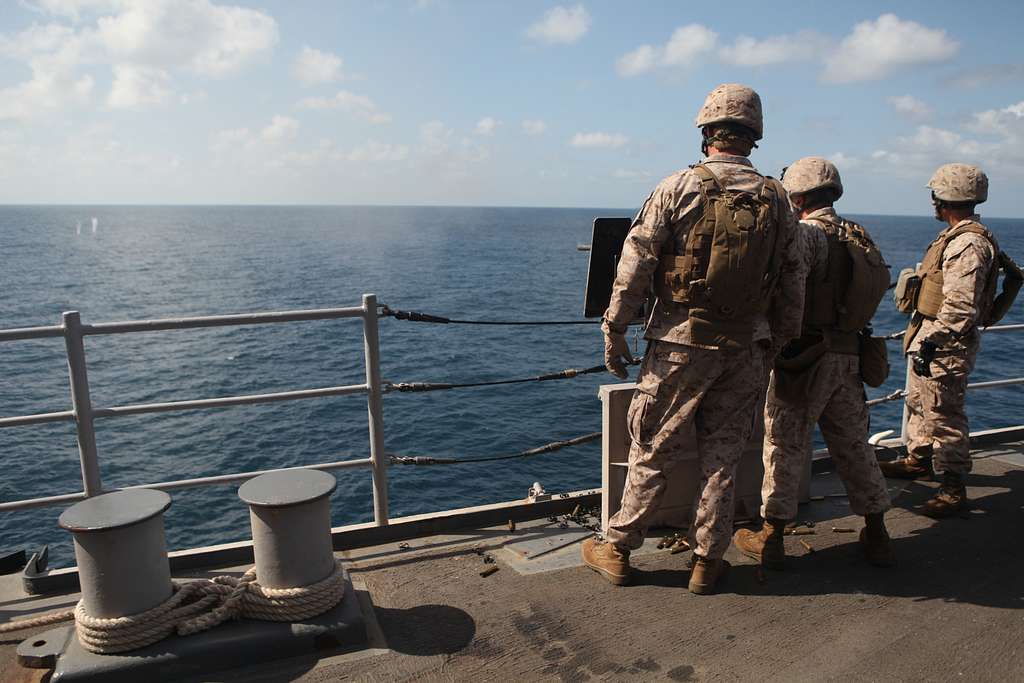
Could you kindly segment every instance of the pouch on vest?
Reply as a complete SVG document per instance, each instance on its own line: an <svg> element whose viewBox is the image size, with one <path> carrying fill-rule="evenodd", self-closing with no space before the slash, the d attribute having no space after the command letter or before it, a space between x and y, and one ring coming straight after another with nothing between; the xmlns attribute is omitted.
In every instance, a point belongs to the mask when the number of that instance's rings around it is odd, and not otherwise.
<svg viewBox="0 0 1024 683"><path fill-rule="evenodd" d="M890 369L885 338L872 336L863 333L859 335L860 345L859 361L861 380L870 387L879 387L885 382L889 375Z"/></svg>
<svg viewBox="0 0 1024 683"><path fill-rule="evenodd" d="M809 219L821 223L828 245L826 276L820 280L808 280L805 302L804 329L810 331L829 331L854 335L870 322L890 283L889 268L879 250L862 226L838 217L825 215ZM851 338L853 353L857 353L856 340Z"/></svg>
<svg viewBox="0 0 1024 683"><path fill-rule="evenodd" d="M830 347L824 338L810 339L803 337L786 345L774 363L774 391L776 397L787 403L805 403L817 376L821 358Z"/></svg>
<svg viewBox="0 0 1024 683"><path fill-rule="evenodd" d="M898 310L903 314L910 315L916 310L918 294L920 290L921 279L914 268L904 268L900 272L894 292L894 301Z"/></svg>
<svg viewBox="0 0 1024 683"><path fill-rule="evenodd" d="M995 324L1001 320L1012 306L1017 295L1024 283L1024 273L1008 254L999 250L997 257L998 266L1004 271L1002 290L995 298L983 325L988 326Z"/></svg>
<svg viewBox="0 0 1024 683"><path fill-rule="evenodd" d="M849 256L852 262L852 275L838 310L837 325L839 330L847 332L858 332L871 321L890 284L889 266L885 262L880 251L860 226L848 224L844 241Z"/></svg>

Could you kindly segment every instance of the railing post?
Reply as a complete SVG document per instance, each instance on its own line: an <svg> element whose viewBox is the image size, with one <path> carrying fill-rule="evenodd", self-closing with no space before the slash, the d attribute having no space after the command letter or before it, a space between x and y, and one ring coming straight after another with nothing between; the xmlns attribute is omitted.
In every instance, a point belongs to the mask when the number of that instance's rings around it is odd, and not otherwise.
<svg viewBox="0 0 1024 683"><path fill-rule="evenodd" d="M97 456L93 414L87 372L80 314L76 310L63 313L63 319L72 405L75 416L84 494L89 497L103 493Z"/></svg>
<svg viewBox="0 0 1024 683"><path fill-rule="evenodd" d="M901 443L906 447L908 443L908 425L910 412L908 406L907 400L909 396L910 373L912 372L912 362L909 355L905 355L905 378L903 407L900 438Z"/></svg>
<svg viewBox="0 0 1024 683"><path fill-rule="evenodd" d="M375 294L363 294L364 341L369 426L370 456L372 467L374 510L375 523L379 526L388 525L388 499L387 462L384 448L382 398L383 390L380 368L377 302Z"/></svg>

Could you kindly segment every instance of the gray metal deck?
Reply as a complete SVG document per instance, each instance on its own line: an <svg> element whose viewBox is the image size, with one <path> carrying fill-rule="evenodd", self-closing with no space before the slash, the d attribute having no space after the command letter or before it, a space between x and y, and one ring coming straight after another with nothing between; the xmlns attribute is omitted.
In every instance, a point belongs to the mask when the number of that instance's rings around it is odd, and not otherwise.
<svg viewBox="0 0 1024 683"><path fill-rule="evenodd" d="M405 549L396 542L344 552L369 620L369 648L360 652L239 669L198 680L309 681L356 680L842 680L847 681L1024 680L1024 441L975 450L975 470L968 480L973 509L958 518L937 522L914 512L938 484L930 482L891 482L897 505L888 517L900 566L891 570L874 569L861 558L855 534L831 532L832 526L860 528L840 496L802 506L800 520L817 521L815 535L787 537L788 570L764 575L749 561L730 550L734 566L719 595L697 598L686 591L688 553L673 555L649 545L634 557L635 584L617 589L578 563L578 544L565 545L567 530L544 519L532 524L475 529L412 540ZM0 586L0 619L16 618L73 602L74 596L40 599L21 596L16 577L4 577ZM0 642L0 681L40 680L37 673L19 669L12 659L19 638ZM817 474L811 492L824 495L843 491L833 474ZM501 569L483 578L479 572L492 565Z"/></svg>

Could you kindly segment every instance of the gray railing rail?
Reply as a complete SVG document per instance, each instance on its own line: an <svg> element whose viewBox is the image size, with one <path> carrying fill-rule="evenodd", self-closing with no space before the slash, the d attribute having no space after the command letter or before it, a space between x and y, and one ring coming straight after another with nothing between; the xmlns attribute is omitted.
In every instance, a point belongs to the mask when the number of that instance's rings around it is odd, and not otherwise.
<svg viewBox="0 0 1024 683"><path fill-rule="evenodd" d="M990 389L1024 384L1024 376L1015 378L1006 378L967 384L966 390ZM1024 324L1007 324L978 328L983 333L1003 333L1024 331ZM905 382L903 390L897 395L893 394L894 399L905 399L909 388L910 374L912 370L912 361L908 355L905 359ZM899 441L905 445L908 441L907 429L909 418L909 408L904 400ZM871 405L886 401L890 397L886 397L867 402Z"/></svg>
<svg viewBox="0 0 1024 683"><path fill-rule="evenodd" d="M63 337L65 342L72 404L72 410L0 418L0 428L23 426L73 420L76 424L83 487L81 492L2 502L0 511L6 511L71 503L103 492L94 426L94 419L161 412L213 408L366 393L369 424L369 458L312 464L302 467L323 470L366 468L370 470L373 484L374 522L380 527L388 524L387 461L383 446L383 415L381 398L386 388L381 378L379 361L378 307L375 294L364 294L361 306L355 307L117 322L88 325L82 323L78 311L64 312L62 325L0 330L0 342ZM336 319L361 318L363 325L366 382L361 384L248 395L106 407L93 407L83 339L87 336ZM151 488L165 490L235 483L264 473L299 467L271 469L144 484L126 488Z"/></svg>

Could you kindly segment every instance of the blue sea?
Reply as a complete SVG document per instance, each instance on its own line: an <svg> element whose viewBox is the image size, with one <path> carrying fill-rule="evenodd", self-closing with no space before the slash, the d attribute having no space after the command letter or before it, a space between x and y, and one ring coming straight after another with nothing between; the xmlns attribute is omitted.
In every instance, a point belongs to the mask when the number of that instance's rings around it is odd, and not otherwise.
<svg viewBox="0 0 1024 683"><path fill-rule="evenodd" d="M359 305L363 293L375 293L388 306L457 318L502 320L581 319L588 255L575 245L589 242L594 216L630 216L635 209L569 209L366 207L0 207L0 329L59 324L61 311L79 310L85 324L123 320ZM260 393L364 382L361 330L358 321L342 320L86 338L89 377L95 407ZM369 454L365 397L347 396L248 407L97 419L97 441L104 487L110 487L362 457ZM599 385L614 379L602 374L562 381L418 394L388 394L384 400L386 450L390 453L455 458L506 454L600 430ZM521 328L436 325L385 319L381 321L382 373L391 382L465 382L529 376L601 363L602 345L597 325ZM535 480L554 493L600 486L600 448L597 442L534 458L484 464L389 469L392 517L521 498ZM9 500L81 491L75 428L69 423L0 429L0 500ZM70 407L62 339L0 343L0 416L60 411ZM166 521L169 546L175 549L248 538L248 514L233 485L176 491ZM70 542L56 524L60 507L0 514L0 552L51 545L52 565L73 564ZM920 259L924 248L941 226L931 217L858 216L880 244L895 273ZM1024 390L1008 388L972 393L968 407L974 429L1022 423ZM369 471L341 471L332 509L334 525L373 520ZM987 335L974 381L1019 374L1020 335ZM1024 220L988 220L1006 250L1024 261ZM872 429L899 428L900 404L891 402L874 410ZM876 332L890 332L906 324L887 298L875 320ZM902 362L895 342L889 351L894 370L889 384L868 394L879 397L903 384ZM1024 322L1023 302L1004 322Z"/></svg>

